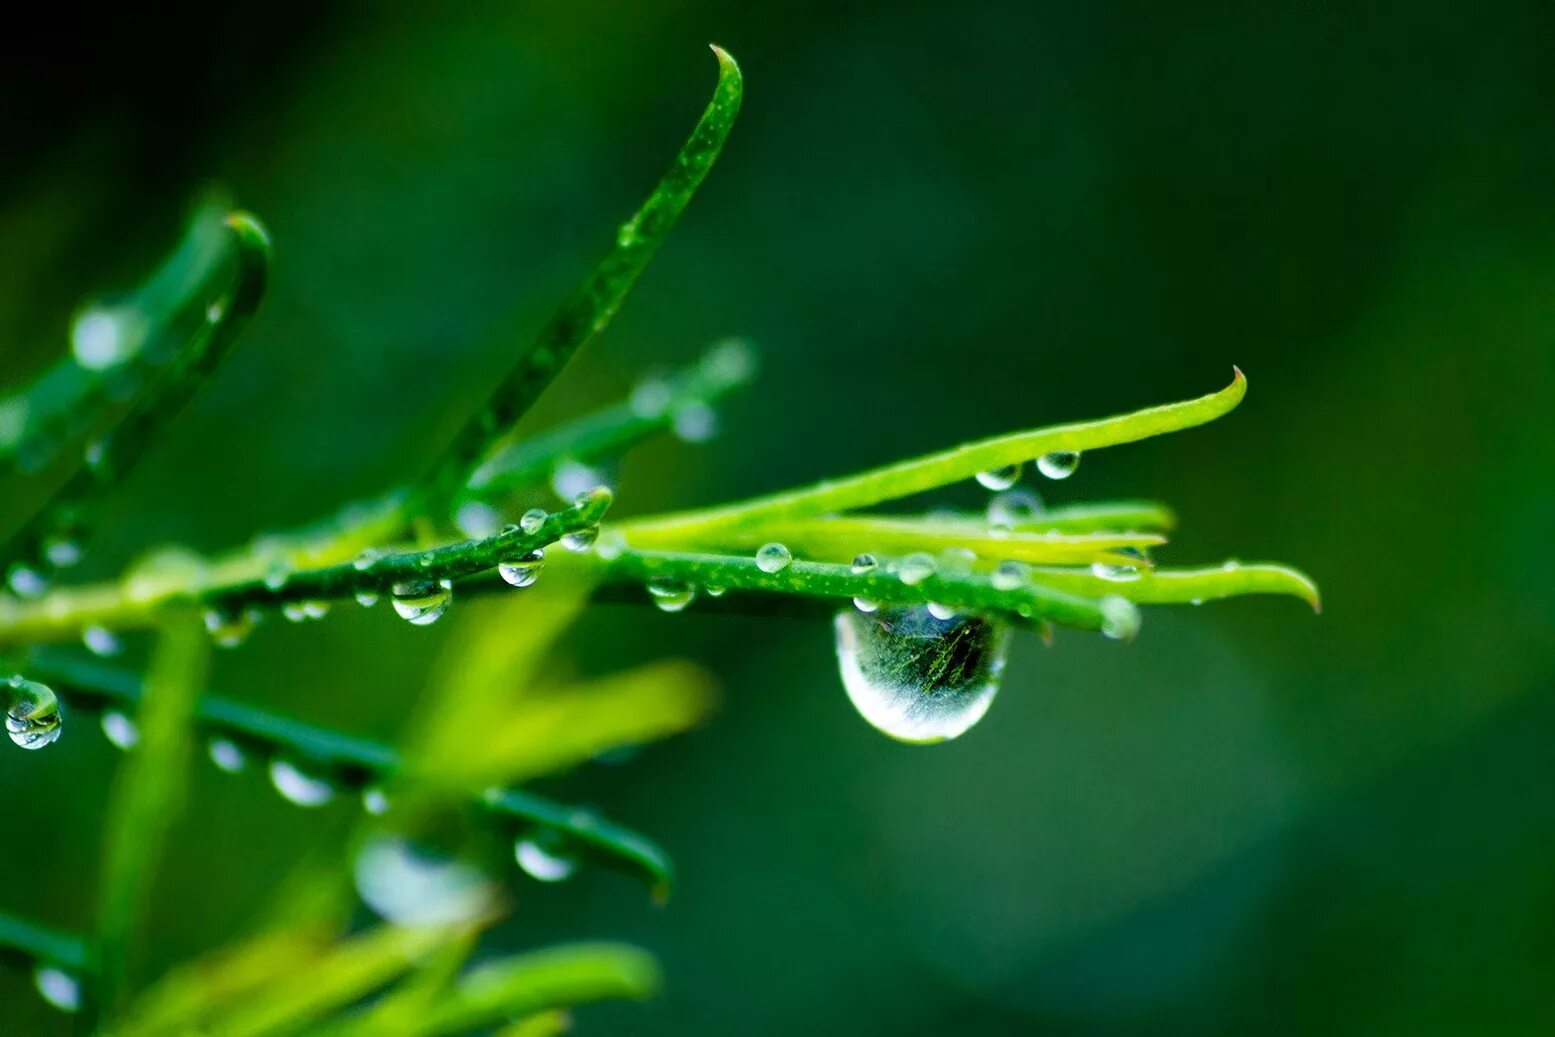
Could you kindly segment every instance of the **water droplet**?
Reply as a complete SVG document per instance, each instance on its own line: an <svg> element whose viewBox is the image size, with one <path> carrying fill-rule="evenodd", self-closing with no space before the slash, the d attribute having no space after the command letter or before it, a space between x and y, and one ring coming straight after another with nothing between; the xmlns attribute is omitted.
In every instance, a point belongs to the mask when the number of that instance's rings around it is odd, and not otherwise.
<svg viewBox="0 0 1555 1037"><path fill-rule="evenodd" d="M925 607L930 616L938 620L947 621L951 619L957 614L957 610L953 607L939 603L933 602L928 602Z"/></svg>
<svg viewBox="0 0 1555 1037"><path fill-rule="evenodd" d="M866 613L873 613L877 611L879 607L878 603L870 599L863 597L855 597L853 600L853 605L859 612Z"/></svg>
<svg viewBox="0 0 1555 1037"><path fill-rule="evenodd" d="M632 391L629 398L629 406L635 416L645 419L654 419L662 416L667 410L672 398L672 387L664 378L651 377L643 379Z"/></svg>
<svg viewBox="0 0 1555 1037"><path fill-rule="evenodd" d="M878 561L872 554L862 553L855 556L851 564L851 570L854 575L861 575L873 571L878 567Z"/></svg>
<svg viewBox="0 0 1555 1037"><path fill-rule="evenodd" d="M956 738L984 716L997 692L1007 653L1008 629L1003 624L978 616L959 615L945 621L934 617L924 608L892 609L871 615L843 609L835 618L836 647L843 683L854 706L869 723L890 737L906 742L924 744Z"/></svg>
<svg viewBox="0 0 1555 1037"><path fill-rule="evenodd" d="M247 754L237 743L227 738L218 736L210 739L207 749L210 760L218 769L226 773L233 774L243 771L247 765Z"/></svg>
<svg viewBox="0 0 1555 1037"><path fill-rule="evenodd" d="M1235 559L1228 559L1221 565L1222 571L1232 572L1240 569L1240 562Z"/></svg>
<svg viewBox="0 0 1555 1037"><path fill-rule="evenodd" d="M1046 478L1057 480L1066 479L1074 473L1080 463L1081 455L1078 451L1052 451L1039 457L1036 462L1039 470Z"/></svg>
<svg viewBox="0 0 1555 1037"><path fill-rule="evenodd" d="M287 602L282 605L281 612L284 618L289 622L298 623L305 621L308 617L304 603L300 602Z"/></svg>
<svg viewBox="0 0 1555 1037"><path fill-rule="evenodd" d="M62 716L56 694L48 686L14 675L3 687L9 694L10 702L5 722L6 730L13 743L24 749L33 750L40 749L55 742L62 732Z"/></svg>
<svg viewBox="0 0 1555 1037"><path fill-rule="evenodd" d="M1022 488L995 495L989 501L986 514L989 524L996 530L1008 531L1018 526L1034 522L1043 512L1043 503L1035 492Z"/></svg>
<svg viewBox="0 0 1555 1037"><path fill-rule="evenodd" d="M521 530L527 534L534 534L540 531L548 517L548 512L541 508L533 508L526 511L521 517L518 524Z"/></svg>
<svg viewBox="0 0 1555 1037"><path fill-rule="evenodd" d="M79 1012L82 1006L82 984L78 977L56 966L39 963L34 972L34 985L43 1000L58 1010L69 1013Z"/></svg>
<svg viewBox="0 0 1555 1037"><path fill-rule="evenodd" d="M364 608L370 608L376 605L381 599L381 595L377 590L363 589L356 590L353 596L358 605Z"/></svg>
<svg viewBox="0 0 1555 1037"><path fill-rule="evenodd" d="M31 567L21 564L12 567L6 580L13 593L23 598L36 598L41 596L48 590L48 582L42 573Z"/></svg>
<svg viewBox="0 0 1555 1037"><path fill-rule="evenodd" d="M898 576L903 584L911 586L922 582L935 572L936 566L935 559L929 554L922 552L915 552L901 559L898 570Z"/></svg>
<svg viewBox="0 0 1555 1037"><path fill-rule="evenodd" d="M1018 482L1023 472L1024 465L1020 463L1015 463L992 470L981 472L976 475L976 481L984 488L995 491L1001 491L1008 490Z"/></svg>
<svg viewBox="0 0 1555 1037"><path fill-rule="evenodd" d="M480 501L465 501L458 506L455 512L454 523L457 529L466 537L472 539L486 538L497 534L502 528L501 516L493 506Z"/></svg>
<svg viewBox="0 0 1555 1037"><path fill-rule="evenodd" d="M79 314L74 321L71 330L72 352L79 366L94 371L102 371L118 365L133 356L139 349L145 337L146 321L136 310L125 308L92 307Z"/></svg>
<svg viewBox="0 0 1555 1037"><path fill-rule="evenodd" d="M990 576L990 583L996 589L1002 591L1009 591L1018 589L1026 585L1030 579L1030 567L1023 562L1011 560L1007 560L999 563Z"/></svg>
<svg viewBox="0 0 1555 1037"><path fill-rule="evenodd" d="M539 835L517 839L514 849L516 862L525 873L539 881L549 883L561 882L571 877L577 871L577 863L575 859L562 853L552 840L546 840Z"/></svg>
<svg viewBox="0 0 1555 1037"><path fill-rule="evenodd" d="M756 564L761 571L771 574L782 571L792 563L792 555L789 549L783 544L774 542L763 545L755 554Z"/></svg>
<svg viewBox="0 0 1555 1037"><path fill-rule="evenodd" d="M575 553L585 553L592 547L599 533L598 527L586 527L565 534L561 539L561 544L568 550Z"/></svg>
<svg viewBox="0 0 1555 1037"><path fill-rule="evenodd" d="M219 300L209 305L206 312L206 318L208 323L215 324L221 321L225 313L225 301Z"/></svg>
<svg viewBox="0 0 1555 1037"><path fill-rule="evenodd" d="M721 586L709 584L703 589L709 598L720 598L727 592L727 588Z"/></svg>
<svg viewBox="0 0 1555 1037"><path fill-rule="evenodd" d="M448 925L475 917L487 908L495 895L492 883L477 867L457 857L395 835L377 835L369 839L358 854L353 871L357 891L363 902L380 916L397 925L415 927Z"/></svg>
<svg viewBox="0 0 1555 1037"><path fill-rule="evenodd" d="M625 536L620 530L611 528L602 531L596 542L595 551L599 558L610 561L620 557L626 550L628 545Z"/></svg>
<svg viewBox="0 0 1555 1037"><path fill-rule="evenodd" d="M301 603L305 618L316 621L325 618L330 611L331 605L328 601L320 600L311 600Z"/></svg>
<svg viewBox="0 0 1555 1037"><path fill-rule="evenodd" d="M716 436L718 428L717 412L705 401L693 400L676 409L672 419L674 433L681 441L694 444L707 442Z"/></svg>
<svg viewBox="0 0 1555 1037"><path fill-rule="evenodd" d="M939 570L943 573L955 575L962 575L969 574L973 569L977 559L977 553L969 548L951 547L939 552Z"/></svg>
<svg viewBox="0 0 1555 1037"><path fill-rule="evenodd" d="M217 646L225 648L235 648L244 642L254 626L253 616L247 611L228 606L214 606L206 611L204 617L205 627Z"/></svg>
<svg viewBox="0 0 1555 1037"><path fill-rule="evenodd" d="M292 573L292 566L284 559L277 558L268 562L263 578L264 586L273 591L278 591L284 588L289 580Z"/></svg>
<svg viewBox="0 0 1555 1037"><path fill-rule="evenodd" d="M542 549L536 549L516 559L498 564L498 571L501 578L511 586L520 588L534 585L544 564L544 553Z"/></svg>
<svg viewBox="0 0 1555 1037"><path fill-rule="evenodd" d="M558 498L564 501L571 501L579 495L606 484L605 476L598 470L574 460L564 460L557 465L553 472L551 485Z"/></svg>
<svg viewBox="0 0 1555 1037"><path fill-rule="evenodd" d="M1109 595L1100 599L1099 605L1103 618L1101 631L1107 638L1124 641L1131 641L1137 636L1142 624L1142 617L1139 608L1132 602L1118 595Z"/></svg>
<svg viewBox="0 0 1555 1037"><path fill-rule="evenodd" d="M447 610L451 602L452 594L451 584L448 580L438 581L425 580L405 582L394 585L391 592L393 607L399 616L414 625L425 626L436 622Z"/></svg>
<svg viewBox="0 0 1555 1037"><path fill-rule="evenodd" d="M308 773L287 758L276 758L270 763L269 773L272 784L283 798L298 806L312 808L327 804L334 798L335 788L327 779Z"/></svg>
<svg viewBox="0 0 1555 1037"><path fill-rule="evenodd" d="M137 725L128 715L118 710L107 710L102 715L100 721L102 731L109 742L121 750L127 750L138 744L139 732Z"/></svg>
<svg viewBox="0 0 1555 1037"><path fill-rule="evenodd" d="M675 580L663 578L657 578L648 582L647 590L656 607L663 611L672 613L682 611L694 601L696 594L695 588L688 584Z"/></svg>
<svg viewBox="0 0 1555 1037"><path fill-rule="evenodd" d="M1091 565L1092 572L1096 577L1113 582L1128 582L1141 578L1141 568L1139 564L1096 562ZM1144 559L1142 552L1132 548L1122 548L1116 553L1139 559L1142 563Z"/></svg>
<svg viewBox="0 0 1555 1037"><path fill-rule="evenodd" d="M83 556L83 549L79 543L67 537L53 537L45 540L42 546L43 555L49 564L57 568L69 568L79 563Z"/></svg>
<svg viewBox="0 0 1555 1037"><path fill-rule="evenodd" d="M385 792L377 786L368 786L363 789L361 794L363 809L369 814L375 816L381 816L387 813L390 808L390 802Z"/></svg>
<svg viewBox="0 0 1555 1037"><path fill-rule="evenodd" d="M372 548L367 548L360 552L353 560L352 564L354 569L358 571L365 571L371 568L383 555L382 551Z"/></svg>
<svg viewBox="0 0 1555 1037"><path fill-rule="evenodd" d="M113 632L100 625L93 625L85 628L82 632L82 643L93 654L100 657L109 657L117 655L122 651L122 644Z"/></svg>

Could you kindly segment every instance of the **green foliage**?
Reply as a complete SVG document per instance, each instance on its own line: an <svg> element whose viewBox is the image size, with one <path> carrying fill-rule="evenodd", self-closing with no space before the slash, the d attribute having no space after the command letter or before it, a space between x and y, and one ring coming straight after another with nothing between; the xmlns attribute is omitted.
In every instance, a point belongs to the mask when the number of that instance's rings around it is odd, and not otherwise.
<svg viewBox="0 0 1555 1037"><path fill-rule="evenodd" d="M521 786L613 750L668 737L703 721L713 704L712 680L695 664L666 659L584 682L549 680L546 655L591 602L625 586L663 608L742 607L753 597L816 601L848 620L837 628L905 642L905 660L883 653L892 676L914 675L909 698L949 703L963 691L948 684L996 678L1010 627L1075 626L1127 641L1139 629L1138 603L1186 602L1257 593L1294 595L1318 606L1316 586L1294 569L1260 562L1199 569L1156 568L1148 552L1163 547L1174 516L1163 504L1127 501L1046 509L1006 499L1002 513L880 514L864 510L970 480L1008 487L1033 458L1061 478L1084 452L1202 425L1231 411L1247 391L1240 370L1227 388L1193 400L1099 420L1005 435L804 488L702 510L605 522L611 492L594 487L560 510L531 512L505 528L456 535L449 517L473 504L508 513L516 494L549 481L563 464L608 458L750 380L754 369L745 346L724 343L691 368L623 402L523 441L513 427L579 349L606 326L716 160L740 107L742 80L733 59L715 47L720 69L712 101L670 167L610 248L427 473L300 530L266 533L247 548L214 558L166 548L112 581L47 589L48 569L78 555L92 509L218 365L260 303L270 242L253 217L199 212L176 254L132 296L137 345L112 361L134 392L118 413L96 413L107 395L94 368L72 359L0 405L0 456L45 456L63 470L0 548L14 594L0 597L0 645L20 672L53 683L78 710L133 710L138 740L114 781L94 934L80 938L0 915L0 944L84 978L100 1031L121 1034L455 1034L512 1023L508 1033L554 1033L566 1008L606 998L646 998L659 986L657 966L642 950L608 944L563 946L469 966L483 931L505 913L489 842L500 831L555 878L586 862L635 873L659 896L671 887L670 861L650 840L584 810L544 800ZM216 740L224 768L265 759L279 788L302 806L350 789L371 803L352 835L349 874L334 861L305 861L260 931L144 985L134 963L160 854L183 797L195 738ZM209 640L237 649L249 627L277 611L293 620L320 619L330 602L386 598L414 625L436 621L457 597L493 597L478 623L460 627L396 746L314 726L215 695L204 688ZM146 628L160 631L148 676L85 660L44 643ZM369 929L349 924L358 898L386 921ZM989 683L957 732L981 717L996 686ZM945 632L918 645L895 624ZM90 442L73 456L64 440Z"/></svg>

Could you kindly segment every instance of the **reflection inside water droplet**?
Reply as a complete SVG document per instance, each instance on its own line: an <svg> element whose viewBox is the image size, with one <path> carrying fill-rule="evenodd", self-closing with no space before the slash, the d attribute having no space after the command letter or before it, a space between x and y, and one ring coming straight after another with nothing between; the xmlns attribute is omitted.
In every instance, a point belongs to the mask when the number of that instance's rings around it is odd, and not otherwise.
<svg viewBox="0 0 1555 1037"><path fill-rule="evenodd" d="M1075 472L1082 456L1078 451L1054 451L1042 455L1037 460L1037 467L1045 477L1056 480L1066 479Z"/></svg>
<svg viewBox="0 0 1555 1037"><path fill-rule="evenodd" d="M335 794L334 786L325 778L305 772L292 762L283 758L277 758L270 764L270 776L272 784L283 798L296 805L304 807L319 807L331 801Z"/></svg>
<svg viewBox="0 0 1555 1037"><path fill-rule="evenodd" d="M436 622L448 609L452 595L451 583L447 581L412 581L396 584L392 588L392 602L397 615L414 625L423 626Z"/></svg>
<svg viewBox="0 0 1555 1037"><path fill-rule="evenodd" d="M976 475L976 481L986 489L997 491L1007 490L1018 482L1022 474L1024 466L1018 462L992 470L981 472Z"/></svg>
<svg viewBox="0 0 1555 1037"><path fill-rule="evenodd" d="M577 871L577 861L559 850L552 841L537 835L521 838L515 842L515 859L521 869L536 880L549 883L564 881Z"/></svg>
<svg viewBox="0 0 1555 1037"><path fill-rule="evenodd" d="M1006 657L1009 633L1007 626L979 616L957 615L941 620L922 607L864 613L852 608L838 612L834 622L839 667L847 694L862 716L878 730L900 741L919 744L939 742L957 737L983 718L997 692Z"/></svg>
<svg viewBox="0 0 1555 1037"><path fill-rule="evenodd" d="M498 571L501 578L511 586L521 588L534 585L544 564L544 553L542 549L536 549L517 558L498 564Z"/></svg>

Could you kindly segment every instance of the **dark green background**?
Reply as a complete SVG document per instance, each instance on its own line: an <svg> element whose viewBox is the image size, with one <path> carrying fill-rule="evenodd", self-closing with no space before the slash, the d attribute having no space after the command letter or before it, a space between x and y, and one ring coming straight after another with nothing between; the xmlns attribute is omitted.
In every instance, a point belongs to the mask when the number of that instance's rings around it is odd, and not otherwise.
<svg viewBox="0 0 1555 1037"><path fill-rule="evenodd" d="M582 1033L1533 1034L1555 1029L1555 571L1549 540L1555 529L1555 9L1546 3L1276 2L1235 4L502 4L425 10L242 3L161 23L139 15L11 32L0 77L0 335L10 384L61 350L76 300L129 282L167 246L200 183L216 178L268 222L277 243L275 289L241 350L115 499L91 572L107 573L159 540L217 549L385 486L424 461L608 242L697 116L714 79L710 39L734 51L747 73L746 107L723 159L618 319L546 398L535 426L622 394L643 370L687 360L718 335L748 333L763 349L762 382L726 410L724 436L705 448L658 442L632 453L619 473L623 514L762 491L1010 429L1119 411L1214 390L1241 364L1252 388L1240 411L1208 429L1091 456L1050 499L1150 494L1177 504L1184 524L1167 561L1273 557L1307 568L1326 591L1321 618L1284 599L1148 612L1143 635L1127 648L1068 631L1050 649L1021 638L990 716L960 742L928 750L893 745L863 725L841 694L825 624L606 608L589 617L559 664L592 673L675 652L706 661L727 687L717 720L622 767L593 766L547 786L658 836L677 858L683 883L665 909L617 875L588 873L562 889L522 885L507 945L596 936L633 938L662 956L669 987L656 1004L583 1010ZM339 838L349 804L310 814L281 804L260 781L203 770L166 874L154 953L164 962L238 931L304 848ZM216 687L326 723L393 735L448 628L410 629L380 610L296 628L274 623L217 665ZM112 749L82 729L43 754L0 753L0 908L71 926L87 922ZM63 1032L19 974L0 974L0 1032Z"/></svg>

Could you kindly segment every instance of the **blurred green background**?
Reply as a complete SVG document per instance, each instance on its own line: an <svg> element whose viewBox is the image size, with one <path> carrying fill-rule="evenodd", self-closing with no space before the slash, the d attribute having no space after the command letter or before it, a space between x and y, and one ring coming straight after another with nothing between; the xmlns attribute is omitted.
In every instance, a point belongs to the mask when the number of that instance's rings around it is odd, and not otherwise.
<svg viewBox="0 0 1555 1037"><path fill-rule="evenodd" d="M645 371L690 359L717 336L748 333L765 359L760 386L725 408L722 437L702 448L661 441L635 451L617 473L622 513L709 502L862 467L978 436L1198 395L1244 368L1252 390L1236 414L1203 430L1092 455L1050 500L1153 495L1178 505L1183 527L1164 561L1276 558L1307 568L1326 591L1321 618L1282 598L1153 611L1131 647L1063 631L1052 648L1021 638L992 713L961 741L925 750L888 743L853 714L839 685L826 623L598 608L574 634L562 665L593 673L674 652L707 662L727 688L715 723L618 766L592 766L546 786L658 837L682 871L678 895L658 908L629 879L588 871L559 889L524 883L503 946L594 936L632 938L660 955L670 978L660 1001L580 1011L582 1033L1532 1034L1555 1030L1555 566L1541 544L1555 527L1555 8L1544 2L1171 4L623 4L591 2L410 7L235 3L160 21L126 10L97 23L63 9L0 43L0 336L8 385L57 356L79 299L131 283L174 240L191 197L215 179L269 223L278 251L272 296L232 361L109 506L110 526L85 575L114 572L148 544L172 539L213 551L380 488L424 462L608 242L699 114L714 79L710 39L742 60L747 104L723 159L613 326L546 397L534 427L619 396ZM350 803L308 813L281 803L256 775L232 779L204 768L164 874L154 955L167 962L241 930L305 848L340 839ZM243 651L219 656L213 686L320 722L393 736L450 626L411 630L385 612L339 612L325 624L267 624ZM1 753L0 907L64 926L88 921L111 751L99 737L68 737L45 754ZM15 970L0 974L0 1032L64 1033Z"/></svg>

